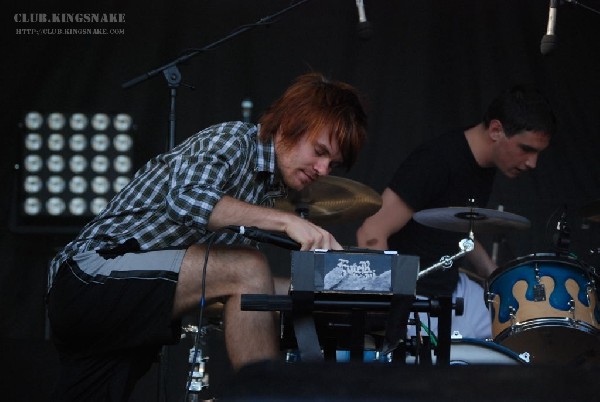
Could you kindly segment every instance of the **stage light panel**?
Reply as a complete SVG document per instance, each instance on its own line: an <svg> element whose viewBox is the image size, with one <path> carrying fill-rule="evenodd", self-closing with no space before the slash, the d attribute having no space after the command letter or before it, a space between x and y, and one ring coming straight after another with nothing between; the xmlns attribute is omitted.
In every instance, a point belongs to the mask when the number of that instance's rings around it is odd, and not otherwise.
<svg viewBox="0 0 600 402"><path fill-rule="evenodd" d="M132 117L126 113L72 113L31 111L23 114L19 127L22 136L20 161L16 168L19 183L16 187L17 226L61 226L65 224L81 226L105 207L109 200L129 182L133 175L134 126Z"/></svg>
<svg viewBox="0 0 600 402"><path fill-rule="evenodd" d="M66 120L64 114L60 113L51 113L48 117L48 126L51 130L56 131L61 130L65 126Z"/></svg>

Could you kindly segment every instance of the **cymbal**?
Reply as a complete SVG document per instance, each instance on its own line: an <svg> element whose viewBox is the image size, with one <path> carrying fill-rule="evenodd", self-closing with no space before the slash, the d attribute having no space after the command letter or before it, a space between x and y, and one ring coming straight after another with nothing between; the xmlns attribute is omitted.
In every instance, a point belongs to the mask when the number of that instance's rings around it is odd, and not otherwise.
<svg viewBox="0 0 600 402"><path fill-rule="evenodd" d="M513 229L528 229L531 225L528 219L515 214L499 210L465 207L449 207L447 208L440 208L428 209L417 212L412 216L414 220L426 226L449 231L468 233L471 228L471 223L473 232L494 233L502 232Z"/></svg>
<svg viewBox="0 0 600 402"><path fill-rule="evenodd" d="M342 223L368 217L378 211L382 203L381 196L369 187L361 183L349 179L336 176L323 176L300 191L289 190L287 197L275 200L275 208L282 210L299 214L315 224Z"/></svg>
<svg viewBox="0 0 600 402"><path fill-rule="evenodd" d="M596 222L600 222L600 198L582 207L579 212L581 216L589 220Z"/></svg>

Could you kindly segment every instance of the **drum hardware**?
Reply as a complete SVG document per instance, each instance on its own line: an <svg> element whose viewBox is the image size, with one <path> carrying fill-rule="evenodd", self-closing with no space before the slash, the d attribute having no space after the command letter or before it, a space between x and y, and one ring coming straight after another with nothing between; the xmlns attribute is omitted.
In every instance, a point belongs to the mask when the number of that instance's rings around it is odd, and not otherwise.
<svg viewBox="0 0 600 402"><path fill-rule="evenodd" d="M563 211L557 222L556 231L553 237L553 244L557 252L567 254L569 253L570 243L570 230L567 224L567 208L565 205Z"/></svg>
<svg viewBox="0 0 600 402"><path fill-rule="evenodd" d="M210 381L210 377L209 372L211 368L210 358L208 353L209 347L209 339L217 331L223 331L222 317L224 304L217 301L207 303L197 322L202 325L189 324L182 325L182 330L181 339L187 339L191 340L191 346L188 352L188 367L187 378L185 384L185 402L210 401L214 401L215 399L208 398ZM191 315L188 319L194 319Z"/></svg>
<svg viewBox="0 0 600 402"><path fill-rule="evenodd" d="M474 237L472 231L469 238L463 239L459 242L460 251L452 256L445 256L441 257L440 261L421 271L417 274L417 280L428 274L434 271L442 269L449 269L453 264L454 260L461 257L474 249Z"/></svg>
<svg viewBox="0 0 600 402"><path fill-rule="evenodd" d="M195 325L187 325L182 328L182 338L191 336L195 339L194 344L189 350L188 361L190 368L188 375L188 379L186 384L187 388L188 401L193 401L197 400L198 393L209 386L209 375L206 370L206 363L210 357L204 353L207 345L206 342L208 334L208 326L199 327Z"/></svg>
<svg viewBox="0 0 600 402"><path fill-rule="evenodd" d="M534 301L538 302L539 301L545 301L546 299L546 294L545 285L541 282L541 278L539 272L539 268L538 264L535 264L534 273L535 271L535 277L536 283L533 288L534 297Z"/></svg>
<svg viewBox="0 0 600 402"><path fill-rule="evenodd" d="M572 298L569 302L569 310L571 314L571 320L574 322L576 318L575 315L575 303L573 299ZM588 298L589 300L589 295Z"/></svg>
<svg viewBox="0 0 600 402"><path fill-rule="evenodd" d="M525 362L528 363L530 363L530 356L529 352L523 352L517 355Z"/></svg>
<svg viewBox="0 0 600 402"><path fill-rule="evenodd" d="M515 329L517 324L516 315L516 310L513 306L509 306L510 315L511 329L511 330L516 331Z"/></svg>
<svg viewBox="0 0 600 402"><path fill-rule="evenodd" d="M468 233L468 238L462 239L459 243L459 252L452 256L443 256L438 263L436 263L426 269L419 272L418 279L433 271L450 268L454 260L473 250L475 238L474 233L475 230L489 233L501 232L506 229L525 229L530 227L530 222L526 218L501 210L503 209L496 210L477 208L473 206L467 207L457 207L426 209L417 212L413 215L413 219L420 224L438 229L457 232L463 232ZM470 204L474 205L474 200L469 200Z"/></svg>
<svg viewBox="0 0 600 402"><path fill-rule="evenodd" d="M349 179L336 176L323 176L300 191L290 190L285 198L274 199L274 205L276 209L292 212L318 225L343 223L349 221L360 220L372 215L379 210L382 204L381 196L366 185Z"/></svg>

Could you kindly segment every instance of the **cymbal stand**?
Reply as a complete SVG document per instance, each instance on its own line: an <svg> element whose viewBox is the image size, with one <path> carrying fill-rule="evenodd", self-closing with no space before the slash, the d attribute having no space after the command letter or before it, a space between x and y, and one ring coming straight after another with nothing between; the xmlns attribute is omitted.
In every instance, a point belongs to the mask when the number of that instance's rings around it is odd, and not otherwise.
<svg viewBox="0 0 600 402"><path fill-rule="evenodd" d="M417 280L430 273L442 269L447 269L451 268L455 259L459 258L473 250L475 246L474 240L475 241L473 229L473 215L471 212L469 220L469 233L468 237L463 239L459 241L459 245L460 251L452 256L444 256L440 258L440 261L432 265L424 270L420 271L417 276Z"/></svg>
<svg viewBox="0 0 600 402"><path fill-rule="evenodd" d="M440 261L432 265L424 270L419 272L417 276L417 280L426 275L434 271L442 269L449 269L453 264L454 260L461 257L474 249L474 239L471 231L469 238L462 239L459 244L460 251L452 256L444 256L440 258Z"/></svg>

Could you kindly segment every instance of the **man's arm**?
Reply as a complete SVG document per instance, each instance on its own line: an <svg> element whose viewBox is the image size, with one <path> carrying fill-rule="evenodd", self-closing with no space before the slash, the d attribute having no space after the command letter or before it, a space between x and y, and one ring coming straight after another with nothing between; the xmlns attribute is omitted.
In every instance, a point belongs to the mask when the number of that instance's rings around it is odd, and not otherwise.
<svg viewBox="0 0 600 402"><path fill-rule="evenodd" d="M468 269L484 279L488 278L489 276L497 267L479 241L475 240L475 248L464 256L468 263L467 266Z"/></svg>
<svg viewBox="0 0 600 402"><path fill-rule="evenodd" d="M311 250L317 248L333 250L339 250L343 248L330 233L309 221L291 213L271 208L251 204L241 201L229 196L223 196L215 205L209 217L208 224L208 229L213 231L219 228L231 225L242 226L253 226L264 230L284 232L291 238L302 245L302 250Z"/></svg>
<svg viewBox="0 0 600 402"><path fill-rule="evenodd" d="M388 249L388 237L401 229L411 218L414 212L412 208L401 199L395 192L387 187L382 194L382 205L378 212L366 219L356 233L358 247L384 250Z"/></svg>

